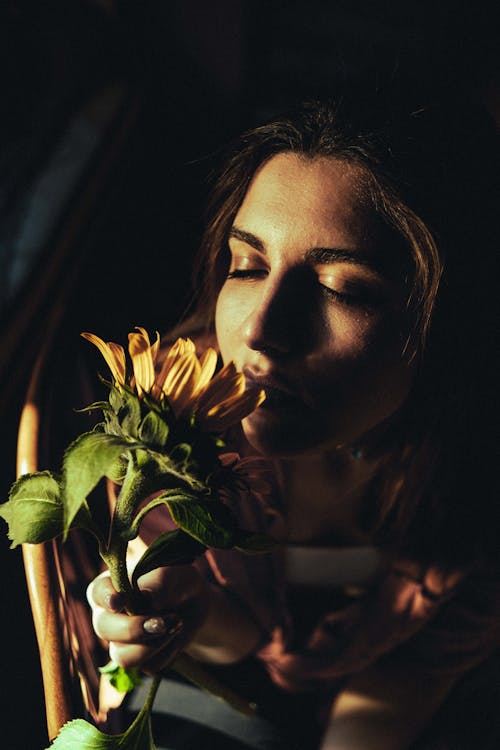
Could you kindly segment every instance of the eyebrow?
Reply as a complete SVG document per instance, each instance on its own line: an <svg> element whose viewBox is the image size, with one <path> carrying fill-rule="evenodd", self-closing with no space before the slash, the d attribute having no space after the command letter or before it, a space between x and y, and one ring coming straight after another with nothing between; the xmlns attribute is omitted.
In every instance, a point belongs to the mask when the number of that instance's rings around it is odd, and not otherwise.
<svg viewBox="0 0 500 750"><path fill-rule="evenodd" d="M375 259L360 252L341 248L314 247L307 250L305 254L305 258L308 262L320 264L337 263L348 263L364 267L379 274L383 273L382 267ZM253 234L234 226L230 230L229 237L239 240L247 244L266 256L267 252L265 245L260 238Z"/></svg>
<svg viewBox="0 0 500 750"><path fill-rule="evenodd" d="M257 250L263 254L267 254L266 248L264 244L258 237L253 234L239 228L233 225L230 230L229 235L230 238L234 238L243 242L247 244Z"/></svg>

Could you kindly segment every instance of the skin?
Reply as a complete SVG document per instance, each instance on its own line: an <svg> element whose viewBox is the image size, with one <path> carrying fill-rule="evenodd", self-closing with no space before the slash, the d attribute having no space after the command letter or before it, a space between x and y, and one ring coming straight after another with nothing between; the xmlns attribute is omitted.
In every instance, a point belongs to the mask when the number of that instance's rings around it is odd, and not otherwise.
<svg viewBox="0 0 500 750"><path fill-rule="evenodd" d="M276 468L286 508L289 541L308 542L330 533L352 543L370 542L361 532L359 521L365 489L376 467L375 461L353 459L352 448L367 448L406 399L413 380L413 368L403 354L408 325L404 276L408 261L403 250L379 220L366 197L366 179L362 169L331 158L310 159L289 153L276 155L256 173L233 223L229 245L229 273L217 299L216 332L223 360L233 360L246 374L248 383L266 388L266 402L243 422L244 433L253 450L278 460Z"/></svg>
<svg viewBox="0 0 500 750"><path fill-rule="evenodd" d="M234 221L229 242L229 273L217 299L216 330L223 360L234 360L247 376L248 383L266 388L267 401L242 423L250 447L274 460L285 503L288 542L315 543L325 532L334 532L353 544L369 542L360 531L357 515L377 462L352 456L352 447L366 447L403 404L411 387L414 373L403 352L408 330L404 273L406 259L397 257L397 244L379 222L365 195L363 170L331 158L308 159L291 154L279 154L257 171ZM147 617L130 617L123 612L107 575L96 579L87 590L97 634L110 642L111 657L122 666L137 665L150 672L163 667L181 647L203 662L234 663L256 650L262 636L252 619L219 588L210 587L192 566L158 570L139 583L151 593L153 619L160 620L160 631L147 633ZM373 750L405 747L447 692L448 684L435 684L421 712L415 709L423 685L403 667L389 676L375 665L366 676L356 676L332 708L331 723L322 747ZM172 612L182 620L178 631Z"/></svg>
<svg viewBox="0 0 500 750"><path fill-rule="evenodd" d="M393 280L384 270L389 242L364 196L362 170L331 158L310 159L286 153L275 156L258 171L235 218L229 243L231 257L228 277L220 293L216 311L216 333L224 361L234 360L250 381L268 387L268 400L242 424L247 438L254 448L269 456L289 456L330 452L359 440L396 411L406 398L412 379L412 369L403 356L406 325L404 287L400 279Z"/></svg>

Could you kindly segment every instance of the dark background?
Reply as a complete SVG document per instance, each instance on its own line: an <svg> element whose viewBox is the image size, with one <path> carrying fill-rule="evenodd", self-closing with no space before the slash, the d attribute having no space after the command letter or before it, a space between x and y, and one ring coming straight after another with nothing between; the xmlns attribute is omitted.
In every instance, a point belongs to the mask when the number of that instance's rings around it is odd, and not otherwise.
<svg viewBox="0 0 500 750"><path fill-rule="evenodd" d="M209 173L219 149L236 133L300 97L328 92L362 79L375 87L390 79L403 92L459 88L474 92L500 120L498 29L492 7L485 3L376 1L364 4L358 0L290 2L266 0L93 0L2 1L0 8L0 403L2 460L0 482L2 502L15 476L16 425L35 355L44 341L53 307L61 306L58 376L62 384L71 377L71 363L88 345L78 337L83 329L123 343L127 331L136 325L162 330L172 323L189 300L188 279L200 234ZM46 745L40 673L20 554L9 550L7 536L0 536L2 627L0 702L3 746L12 750L36 750Z"/></svg>

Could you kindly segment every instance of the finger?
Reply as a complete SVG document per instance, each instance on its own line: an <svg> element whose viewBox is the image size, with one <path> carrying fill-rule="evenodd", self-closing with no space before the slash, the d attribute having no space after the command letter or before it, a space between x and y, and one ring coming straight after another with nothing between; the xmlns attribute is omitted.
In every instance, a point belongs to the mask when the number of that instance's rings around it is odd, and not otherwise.
<svg viewBox="0 0 500 750"><path fill-rule="evenodd" d="M157 643L124 643L113 641L109 643L109 656L117 664L125 668L140 667L149 672L154 672L166 665L184 644L184 640L182 637L182 623L172 628L160 639L156 638Z"/></svg>
<svg viewBox="0 0 500 750"><path fill-rule="evenodd" d="M96 607L93 612L93 626L97 635L105 640L123 643L146 643L152 639L162 637L171 637L176 634L182 625L182 619L175 613L165 613L161 615L145 616L136 616L111 612L101 607Z"/></svg>
<svg viewBox="0 0 500 750"><path fill-rule="evenodd" d="M123 668L142 667L142 664L146 662L151 655L151 650L146 646L138 644L127 644L112 642L109 645L109 655L114 663Z"/></svg>
<svg viewBox="0 0 500 750"><path fill-rule="evenodd" d="M198 571L189 565L158 568L143 575L138 580L138 586L142 592L149 595L153 610L168 610L180 607L202 593L203 587Z"/></svg>
<svg viewBox="0 0 500 750"><path fill-rule="evenodd" d="M123 610L124 606L124 599L122 595L115 590L108 572L106 571L96 578L88 585L86 594L88 602L92 608L101 607L113 612L119 612Z"/></svg>

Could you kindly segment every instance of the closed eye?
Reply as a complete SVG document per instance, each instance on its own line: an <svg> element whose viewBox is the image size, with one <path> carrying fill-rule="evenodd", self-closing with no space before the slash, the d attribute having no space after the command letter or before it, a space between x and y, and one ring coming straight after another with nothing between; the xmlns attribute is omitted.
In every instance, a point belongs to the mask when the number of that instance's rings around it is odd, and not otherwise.
<svg viewBox="0 0 500 750"><path fill-rule="evenodd" d="M235 269L227 273L227 279L242 279L263 278L268 274L267 270L263 269Z"/></svg>
<svg viewBox="0 0 500 750"><path fill-rule="evenodd" d="M367 310L373 310L374 308L379 306L378 301L370 295L366 294L352 294L338 291L322 284L321 285L322 292L330 298L334 299L340 303L347 306L361 308Z"/></svg>
<svg viewBox="0 0 500 750"><path fill-rule="evenodd" d="M346 274L345 269L339 266L327 268L321 266L316 269L317 279L322 290L328 297L333 298L340 303L348 306L371 310L381 307L384 303L385 299L384 291L382 285L378 283L369 283L359 280L350 279Z"/></svg>

